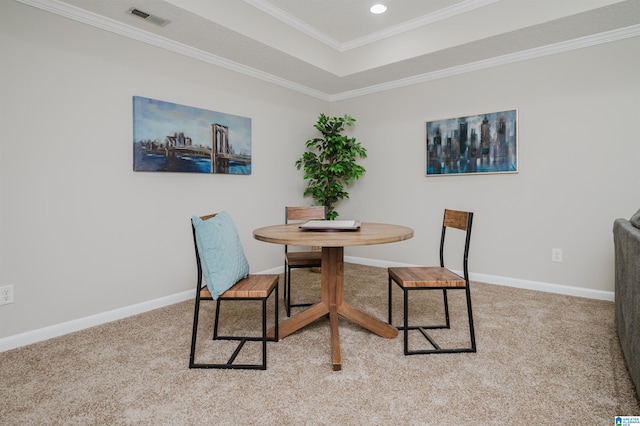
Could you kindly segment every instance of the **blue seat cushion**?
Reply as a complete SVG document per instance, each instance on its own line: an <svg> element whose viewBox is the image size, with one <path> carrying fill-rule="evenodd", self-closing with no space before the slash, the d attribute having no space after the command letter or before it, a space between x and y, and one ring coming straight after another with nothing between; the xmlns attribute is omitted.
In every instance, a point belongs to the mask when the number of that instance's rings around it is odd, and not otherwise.
<svg viewBox="0 0 640 426"><path fill-rule="evenodd" d="M196 233L196 244L201 263L202 271L208 288L215 300L223 293L249 274L249 265L244 253L235 225L227 212L221 211L214 217L204 221L196 216L191 217Z"/></svg>

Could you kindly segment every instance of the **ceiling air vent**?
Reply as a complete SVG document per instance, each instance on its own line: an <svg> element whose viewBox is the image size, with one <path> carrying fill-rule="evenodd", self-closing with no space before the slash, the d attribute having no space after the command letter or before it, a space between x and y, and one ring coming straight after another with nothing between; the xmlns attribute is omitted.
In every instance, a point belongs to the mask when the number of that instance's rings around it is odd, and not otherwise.
<svg viewBox="0 0 640 426"><path fill-rule="evenodd" d="M159 26L164 26L168 24L171 20L164 19L150 14L135 8L128 9L128 13L136 16L149 22Z"/></svg>

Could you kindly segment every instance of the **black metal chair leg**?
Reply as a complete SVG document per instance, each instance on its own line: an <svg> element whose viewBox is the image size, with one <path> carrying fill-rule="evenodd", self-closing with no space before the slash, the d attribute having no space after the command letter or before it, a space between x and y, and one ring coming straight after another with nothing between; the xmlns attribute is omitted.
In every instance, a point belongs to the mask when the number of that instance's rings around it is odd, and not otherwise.
<svg viewBox="0 0 640 426"><path fill-rule="evenodd" d="M197 335L197 331L199 316L199 311L200 299L199 294L196 298L195 303L194 315L191 346L190 350L189 367L192 368L195 362L195 354Z"/></svg>
<svg viewBox="0 0 640 426"><path fill-rule="evenodd" d="M288 265L285 261L284 274L284 282L283 280L284 288L284 295L283 297L285 300L286 301L288 293L287 283L288 275Z"/></svg>
<svg viewBox="0 0 640 426"><path fill-rule="evenodd" d="M448 303L447 290L448 289L443 289L444 310L445 314L445 328L450 328L450 320Z"/></svg>
<svg viewBox="0 0 640 426"><path fill-rule="evenodd" d="M476 353L476 347L475 332L473 320L472 307L471 300L470 289L467 285L466 293L467 303L467 309L469 321L469 325L471 344L472 351Z"/></svg>
<svg viewBox="0 0 640 426"><path fill-rule="evenodd" d="M286 280L285 281L285 293L286 311L287 317L290 317L291 309L291 269L287 267L288 271L288 275Z"/></svg>
<svg viewBox="0 0 640 426"><path fill-rule="evenodd" d="M216 308L214 324L213 336L213 340L217 339L218 333L219 314L220 310L220 299L216 299Z"/></svg>
<svg viewBox="0 0 640 426"><path fill-rule="evenodd" d="M392 281L391 277L389 277L388 282L388 324L392 326Z"/></svg>
<svg viewBox="0 0 640 426"><path fill-rule="evenodd" d="M267 302L266 298L262 300L262 361L263 359L262 365L262 369L266 370L267 356L267 324L266 326L267 320Z"/></svg>
<svg viewBox="0 0 640 426"><path fill-rule="evenodd" d="M403 324L404 346L404 354L409 355L408 343L409 337L408 333L409 329L408 314L408 290L403 287L403 311L404 315Z"/></svg>
<svg viewBox="0 0 640 426"><path fill-rule="evenodd" d="M275 295L274 316L274 338L271 340L277 342L279 341L279 291L278 286L276 286L275 291Z"/></svg>

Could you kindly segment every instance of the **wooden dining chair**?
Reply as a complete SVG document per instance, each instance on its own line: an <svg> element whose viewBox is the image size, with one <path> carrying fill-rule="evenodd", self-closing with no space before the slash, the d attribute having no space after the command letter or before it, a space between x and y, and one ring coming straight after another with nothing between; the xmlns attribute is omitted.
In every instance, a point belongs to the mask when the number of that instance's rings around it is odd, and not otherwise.
<svg viewBox="0 0 640 426"><path fill-rule="evenodd" d="M290 251L288 245L284 245L284 280L285 284L284 293L284 300L287 317L290 316L292 307L310 306L312 303L292 303L291 290L291 270L299 268L317 268L321 267L321 259L322 255L321 251L301 250ZM308 220L322 220L326 219L326 208L323 206L285 206L285 224L292 222L302 222Z"/></svg>
<svg viewBox="0 0 640 426"><path fill-rule="evenodd" d="M476 345L472 311L468 266L468 256L473 217L473 212L456 211L447 209L444 213L440 245L440 266L394 267L388 268L388 316L389 324L392 324L392 283L395 282L403 291L403 327L396 327L404 332L404 355L441 353L476 352ZM449 310L448 295L449 290L460 290L465 292L470 340L470 345L464 347L448 348L442 348L426 330L433 329L451 329ZM410 325L409 320L409 294L418 290L442 290L444 305L444 325L428 325L424 326ZM463 268L463 276L458 275L445 267L445 237L449 228L462 231L465 233L464 250L462 262ZM418 330L426 339L431 346L427 349L415 349L409 350L409 330Z"/></svg>
<svg viewBox="0 0 640 426"><path fill-rule="evenodd" d="M259 274L250 274L241 278L226 290L214 290L213 295L208 283L203 283L203 264L205 260L201 258L201 253L212 253L199 246L194 216L192 220L192 225L197 271L197 278L195 304L190 355L189 368L246 369L256 369L265 370L267 363L267 341L278 341L278 291L279 275ZM220 335L218 331L221 301L261 301L261 312L262 328L260 336ZM239 342L235 349L226 362L212 362L206 363L196 362L196 348L201 301L215 301L216 303L213 330L213 340L227 340ZM253 341L261 342L261 363L235 363L236 359L246 342ZM271 293L275 294L274 301L274 338L267 338L267 301ZM233 251L234 247L219 247L216 251L224 256L228 251ZM217 214L212 214L198 218L203 222L215 218ZM230 233L236 243L240 243L234 226ZM233 262L228 257L221 260L231 267ZM233 245L233 241L229 242L230 238L225 237L218 240ZM241 246L234 248L244 256ZM206 279L214 280L216 275L210 274ZM248 263L246 270L248 274Z"/></svg>

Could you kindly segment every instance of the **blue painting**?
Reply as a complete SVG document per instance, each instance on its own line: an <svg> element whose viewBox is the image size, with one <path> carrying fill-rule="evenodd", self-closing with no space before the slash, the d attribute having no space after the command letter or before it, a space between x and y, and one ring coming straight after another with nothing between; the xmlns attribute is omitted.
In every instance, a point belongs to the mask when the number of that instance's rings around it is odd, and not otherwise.
<svg viewBox="0 0 640 426"><path fill-rule="evenodd" d="M133 171L233 174L247 175L251 173L251 119L244 117L147 98L133 96Z"/></svg>
<svg viewBox="0 0 640 426"><path fill-rule="evenodd" d="M518 163L517 110L502 111L426 122L426 176L493 173L518 173Z"/></svg>

